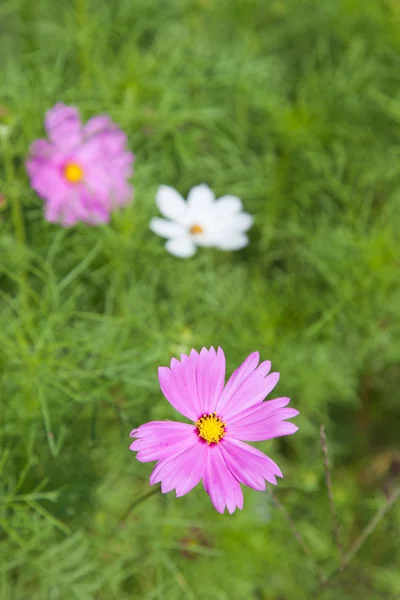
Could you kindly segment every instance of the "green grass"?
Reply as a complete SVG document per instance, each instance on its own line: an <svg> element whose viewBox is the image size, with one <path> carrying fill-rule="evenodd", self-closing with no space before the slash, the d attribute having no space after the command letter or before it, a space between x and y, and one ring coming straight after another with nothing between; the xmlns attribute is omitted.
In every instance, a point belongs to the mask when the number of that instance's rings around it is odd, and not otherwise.
<svg viewBox="0 0 400 600"><path fill-rule="evenodd" d="M0 118L12 127L9 139L1 143L0 190L8 203L0 216L0 600L156 600L195 599L204 600L396 599L400 593L399 504L388 512L342 574L336 572L326 587L319 586L317 568L327 574L337 568L339 557L334 541L319 436L320 423L326 424L336 503L346 550L398 485L400 308L400 9L397 0L119 0L3 0L0 6L0 108ZM277 395L289 395L300 414L296 436L258 445L279 462L285 476L275 492L310 549L311 556L302 550L270 495L245 489L245 509L230 516L217 514L201 487L181 499L156 494L135 503L149 492L148 478L153 465L139 463L128 450L130 429L149 419L176 418L158 387L157 369L179 353L214 344L224 347L230 371L256 348L282 374ZM31 140L43 136L43 115L57 100L77 105L85 118L107 111L128 134L130 148L136 153L135 203L118 213L109 227L62 229L44 222L42 203L29 186L23 163ZM148 221L158 213L153 199L159 183L170 184L183 193L205 181L218 194L238 194L255 220L249 248L232 254L203 249L186 262L166 255L162 241L148 230Z"/></svg>

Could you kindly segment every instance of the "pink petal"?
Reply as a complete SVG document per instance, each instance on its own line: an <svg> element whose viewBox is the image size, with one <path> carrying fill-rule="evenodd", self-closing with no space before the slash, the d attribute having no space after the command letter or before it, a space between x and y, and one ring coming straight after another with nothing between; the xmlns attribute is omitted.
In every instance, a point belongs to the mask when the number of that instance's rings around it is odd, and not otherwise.
<svg viewBox="0 0 400 600"><path fill-rule="evenodd" d="M197 440L196 442L178 454L160 461L156 466L150 478L150 485L161 482L161 487L162 493L167 493L175 488L177 497L186 494L198 484L203 474L205 463L205 459L208 447L207 444L203 444Z"/></svg>
<svg viewBox="0 0 400 600"><path fill-rule="evenodd" d="M135 429L130 433L130 437L141 438L149 438L160 439L160 437L164 437L170 435L174 436L179 434L183 436L191 433L194 429L193 425L179 422L169 421L152 421L144 424Z"/></svg>
<svg viewBox="0 0 400 600"><path fill-rule="evenodd" d="M290 435L294 433L298 430L298 426L290 422L283 421L278 418L266 419L250 425L244 426L239 425L230 427L228 431L230 436L245 441L262 441L286 435Z"/></svg>
<svg viewBox="0 0 400 600"><path fill-rule="evenodd" d="M268 400L251 406L244 410L237 413L229 419L229 424L230 426L238 424L242 425L250 423L261 418L264 418L272 415L284 408L290 403L290 398L283 397L272 400ZM298 414L297 410L295 414Z"/></svg>
<svg viewBox="0 0 400 600"><path fill-rule="evenodd" d="M199 368L197 372L197 389L201 407L201 411L208 414L213 412L224 387L226 362L223 350L219 347L216 353L212 346L209 350L202 348L199 359Z"/></svg>
<svg viewBox="0 0 400 600"><path fill-rule="evenodd" d="M46 164L48 160L52 157L53 152L53 148L51 143L44 139L38 139L33 142L30 147L29 152L29 156L26 162L27 171L30 177L32 177L40 166Z"/></svg>
<svg viewBox="0 0 400 600"><path fill-rule="evenodd" d="M276 476L282 477L282 473L274 461L257 449L244 443L230 437L226 436L223 440L220 445L225 461L233 476L241 483L258 490L265 490L265 480L275 485L276 483Z"/></svg>
<svg viewBox="0 0 400 600"><path fill-rule="evenodd" d="M194 350L191 351L189 358L183 358L181 363L175 359L171 363L171 369L164 367L159 367L159 379L162 392L174 408L188 418L196 422L202 414L213 412L219 396L222 391L225 373L225 359L222 349L219 348L217 354L213 347L208 350L203 348L200 355Z"/></svg>
<svg viewBox="0 0 400 600"><path fill-rule="evenodd" d="M202 478L206 462L206 458L208 450L208 445L206 444L200 443L178 456L179 483L175 487L177 497L183 496L194 488Z"/></svg>
<svg viewBox="0 0 400 600"><path fill-rule="evenodd" d="M273 373L268 376L271 366L270 360L262 363L256 368L259 356L257 352L248 357L240 367L233 373L225 388L217 407L217 411L226 422L234 416L234 415L251 406L262 402L266 396L275 386L279 379L279 373Z"/></svg>
<svg viewBox="0 0 400 600"><path fill-rule="evenodd" d="M219 413L221 411L243 382L254 370L257 366L259 361L259 352L254 352L247 357L246 359L233 373L226 384L225 388L217 405L216 409Z"/></svg>
<svg viewBox="0 0 400 600"><path fill-rule="evenodd" d="M97 133L102 130L106 129L113 125L113 123L108 115L97 115L88 120L86 124L83 129L85 137L87 137Z"/></svg>
<svg viewBox="0 0 400 600"><path fill-rule="evenodd" d="M79 111L75 107L67 106L62 103L58 103L51 109L47 111L45 118L45 127L50 140L61 149L68 151L81 143L82 139L81 125Z"/></svg>
<svg viewBox="0 0 400 600"><path fill-rule="evenodd" d="M179 454L194 444L201 444L198 437L194 432L190 436L184 437L179 436L166 438L153 443L150 447L145 444L142 444L142 440L137 440L131 444L130 449L138 452L136 458L141 462L149 462L167 459Z"/></svg>
<svg viewBox="0 0 400 600"><path fill-rule="evenodd" d="M126 154L132 164L134 156L129 152L125 151L127 140L127 135L114 125L113 127L106 130L99 131L94 135L93 135L80 145L76 153L77 160L90 162L96 160L103 162L116 157L122 154Z"/></svg>
<svg viewBox="0 0 400 600"><path fill-rule="evenodd" d="M218 512L223 513L226 507L232 515L236 508L243 509L243 495L240 485L227 466L224 459L219 445L208 447L208 456L203 478L204 489L209 495L214 506Z"/></svg>
<svg viewBox="0 0 400 600"><path fill-rule="evenodd" d="M169 459L179 454L194 444L202 445L197 434L196 429L193 425L164 421L156 421L147 423L132 431L130 436L138 438L130 446L130 450L138 452L136 458L141 462L149 462L157 460Z"/></svg>
<svg viewBox="0 0 400 600"><path fill-rule="evenodd" d="M50 201L54 199L57 202L61 201L69 191L69 186L64 181L55 165L50 160L46 163L38 163L33 159L28 162L31 173L31 186L41 197Z"/></svg>

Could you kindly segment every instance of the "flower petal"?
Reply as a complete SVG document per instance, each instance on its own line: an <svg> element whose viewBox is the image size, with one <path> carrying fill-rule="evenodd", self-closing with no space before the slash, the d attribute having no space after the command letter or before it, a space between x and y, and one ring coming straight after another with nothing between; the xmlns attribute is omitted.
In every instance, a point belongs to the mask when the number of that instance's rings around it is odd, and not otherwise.
<svg viewBox="0 0 400 600"><path fill-rule="evenodd" d="M224 408L223 413L224 419L228 421L235 415L249 407L262 402L275 386L279 379L279 373L272 373L266 377L263 376L262 363L259 368L244 381L235 394L231 397L228 405Z"/></svg>
<svg viewBox="0 0 400 600"><path fill-rule="evenodd" d="M131 436L138 438L130 446L130 450L138 452L136 458L142 462L148 462L170 458L181 452L188 447L199 441L196 429L193 425L164 421L166 422L151 422L143 425L131 432Z"/></svg>
<svg viewBox="0 0 400 600"><path fill-rule="evenodd" d="M257 414L263 414L264 416L273 415L281 409L288 405L291 399L284 397L272 400L267 400L260 403L254 404L243 410L238 412L229 419L229 424L231 425L238 423L243 423L252 422L252 419L257 419Z"/></svg>
<svg viewBox="0 0 400 600"><path fill-rule="evenodd" d="M129 449L137 452L136 459L141 462L152 462L156 460L161 460L175 456L179 454L194 444L199 444L199 439L194 430L193 430L190 435L161 438L157 440L150 441L136 440L129 447Z"/></svg>
<svg viewBox="0 0 400 600"><path fill-rule="evenodd" d="M211 414L214 410L224 387L226 362L223 350L219 347L216 353L212 346L209 350L202 348L199 357L199 366L196 379L198 396L202 412Z"/></svg>
<svg viewBox="0 0 400 600"><path fill-rule="evenodd" d="M178 457L179 461L178 466L180 482L175 487L177 497L183 496L194 488L198 484L202 477L206 463L206 458L208 450L207 444L200 443L187 450Z"/></svg>
<svg viewBox="0 0 400 600"><path fill-rule="evenodd" d="M29 156L26 165L28 174L32 176L40 165L46 164L47 160L51 159L53 154L53 147L51 143L44 139L38 139L33 141L29 149Z"/></svg>
<svg viewBox="0 0 400 600"><path fill-rule="evenodd" d="M67 185L63 180L59 172L51 162L52 161L42 162L37 161L31 158L28 162L29 166L32 188L43 198L58 205L68 193L69 189Z"/></svg>
<svg viewBox="0 0 400 600"><path fill-rule="evenodd" d="M273 460L259 450L247 444L226 435L221 444L221 449L226 463L235 478L241 483L258 490L265 490L265 480L272 484L276 485L276 476L283 477L282 472Z"/></svg>
<svg viewBox="0 0 400 600"><path fill-rule="evenodd" d="M185 201L182 197L174 188L165 185L161 185L158 190L156 196L156 202L160 211L164 216L173 220L179 220L185 213L187 209Z"/></svg>
<svg viewBox="0 0 400 600"><path fill-rule="evenodd" d="M188 258L193 256L196 252L196 247L194 243L188 234L185 234L180 236L169 239L165 245L166 250L171 254L177 257L182 258Z"/></svg>
<svg viewBox="0 0 400 600"><path fill-rule="evenodd" d="M258 352L254 352L248 356L245 360L233 373L229 379L218 403L216 409L218 412L222 410L225 405L245 380L254 370L257 366L260 358Z"/></svg>
<svg viewBox="0 0 400 600"><path fill-rule="evenodd" d="M203 476L203 483L205 491L208 493L214 506L218 512L223 513L226 506L231 515L236 508L243 509L243 494L239 483L228 468L224 459L219 445L208 447L208 454L207 461Z"/></svg>
<svg viewBox="0 0 400 600"><path fill-rule="evenodd" d="M233 216L229 221L229 227L236 231L244 232L251 228L253 224L254 220L253 216L244 212Z"/></svg>
<svg viewBox="0 0 400 600"><path fill-rule="evenodd" d="M271 366L270 360L262 363L256 369L259 358L259 353L253 353L244 362L232 375L228 381L217 405L216 410L224 420L228 420L236 414L253 405L262 401L265 397L275 386L279 378L279 373L274 373L268 376Z"/></svg>
<svg viewBox="0 0 400 600"><path fill-rule="evenodd" d="M226 195L216 200L213 210L214 218L224 219L233 215L240 212L242 209L242 202L240 198L235 196L230 195Z"/></svg>
<svg viewBox="0 0 400 600"><path fill-rule="evenodd" d="M221 250L229 251L238 250L243 248L247 246L249 242L248 238L245 234L231 232L230 234L219 238L216 236L214 236L215 241L214 243L215 247Z"/></svg>
<svg viewBox="0 0 400 600"><path fill-rule="evenodd" d="M167 493L175 488L177 497L186 494L198 484L202 476L206 462L207 445L199 442L198 437L196 442L178 454L160 461L156 466L151 475L150 480L151 486L161 481L161 489L162 493Z"/></svg>
<svg viewBox="0 0 400 600"><path fill-rule="evenodd" d="M48 110L45 116L45 127L50 140L57 146L67 152L81 143L82 139L81 123L78 109L74 107L66 105L62 103L57 103L52 109Z"/></svg>
<svg viewBox="0 0 400 600"><path fill-rule="evenodd" d="M193 366L189 360L187 372L177 368L171 370L167 367L159 367L158 372L159 383L163 394L173 407L184 416L196 422L199 415L199 408L197 405L197 397L194 393L195 383L192 379L193 375L189 372L193 370Z"/></svg>
<svg viewBox="0 0 400 600"><path fill-rule="evenodd" d="M143 443L142 440L137 440L131 444L130 449L137 452L136 458L141 462L152 462L167 459L180 453L195 443L198 443L198 437L193 430L191 437L183 437L179 436L162 439L155 441L147 448L148 444ZM141 443L144 449L139 449Z"/></svg>
<svg viewBox="0 0 400 600"><path fill-rule="evenodd" d="M194 222L199 220L202 224L204 220L208 221L211 215L211 211L215 200L214 192L205 184L201 184L192 188L189 193L187 198L188 218Z"/></svg>
<svg viewBox="0 0 400 600"><path fill-rule="evenodd" d="M113 127L113 123L108 115L98 115L89 119L85 125L83 131L86 138L101 131Z"/></svg>
<svg viewBox="0 0 400 600"><path fill-rule="evenodd" d="M228 432L230 436L246 441L260 441L291 434L298 430L297 426L284 420L298 416L299 412L294 408L282 408L287 402L287 398L282 398L277 401L267 401L252 407L236 415L229 424Z"/></svg>
<svg viewBox="0 0 400 600"><path fill-rule="evenodd" d="M181 363L174 358L171 362L171 369L164 367L159 367L159 377L160 385L164 395L175 409L185 416L196 422L202 414L213 412L224 386L225 370L225 355L220 347L217 353L213 347L208 350L204 347L199 354L193 349L188 357L182 355Z"/></svg>
<svg viewBox="0 0 400 600"><path fill-rule="evenodd" d="M164 420L166 421L153 421L146 423L131 431L130 437L139 438L146 438L153 437L159 440L160 436L175 435L179 434L184 435L190 433L193 429L193 425L179 422Z"/></svg>
<svg viewBox="0 0 400 600"><path fill-rule="evenodd" d="M186 228L182 225L173 221L169 221L165 219L159 218L153 218L150 222L149 227L153 232L162 237L171 238L181 236L186 232Z"/></svg>
<svg viewBox="0 0 400 600"><path fill-rule="evenodd" d="M213 208L209 226L214 235L223 238L246 232L252 225L254 220L252 215L244 212L231 214L220 216L218 212L216 212L214 206Z"/></svg>

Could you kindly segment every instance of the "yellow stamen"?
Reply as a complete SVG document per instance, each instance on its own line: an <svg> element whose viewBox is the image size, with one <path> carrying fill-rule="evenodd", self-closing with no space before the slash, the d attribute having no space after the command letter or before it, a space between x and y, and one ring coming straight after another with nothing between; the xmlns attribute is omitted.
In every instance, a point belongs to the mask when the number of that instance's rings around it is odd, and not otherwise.
<svg viewBox="0 0 400 600"><path fill-rule="evenodd" d="M204 231L203 227L197 224L194 224L194 225L190 227L190 233L193 234L200 234L204 232Z"/></svg>
<svg viewBox="0 0 400 600"><path fill-rule="evenodd" d="M76 183L80 182L83 178L84 173L83 172L82 168L77 164L73 162L69 163L68 162L64 168L64 175L67 180L72 183Z"/></svg>
<svg viewBox="0 0 400 600"><path fill-rule="evenodd" d="M197 428L199 437L205 440L208 444L215 443L219 443L222 438L225 434L225 430L226 424L214 413L210 414L206 414L201 417L195 424Z"/></svg>

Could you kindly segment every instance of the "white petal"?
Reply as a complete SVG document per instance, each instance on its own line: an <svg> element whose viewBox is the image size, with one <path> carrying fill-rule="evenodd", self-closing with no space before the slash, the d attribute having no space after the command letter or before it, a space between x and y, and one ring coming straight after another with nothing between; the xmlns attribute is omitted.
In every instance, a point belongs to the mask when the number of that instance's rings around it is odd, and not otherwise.
<svg viewBox="0 0 400 600"><path fill-rule="evenodd" d="M157 218L157 217L150 220L149 227L153 232L162 237L168 238L180 236L185 232L186 228L180 224L173 221L169 221L165 219Z"/></svg>
<svg viewBox="0 0 400 600"><path fill-rule="evenodd" d="M206 184L202 184L192 188L189 193L187 201L188 211L190 218L193 222L199 219L204 223L204 219L210 218L213 205L215 200L215 196L211 189Z"/></svg>
<svg viewBox="0 0 400 600"><path fill-rule="evenodd" d="M196 251L196 247L189 235L185 235L171 239L166 243L165 247L167 251L175 256L182 258L186 258L190 257L194 255Z"/></svg>
<svg viewBox="0 0 400 600"><path fill-rule="evenodd" d="M228 226L234 230L244 232L248 230L252 226L253 222L253 216L247 213L241 213L236 215L230 219L228 224L227 222L227 228Z"/></svg>
<svg viewBox="0 0 400 600"><path fill-rule="evenodd" d="M180 220L180 219L187 209L185 201L175 189L169 186L161 185L157 191L156 200L157 205L161 213L165 216L173 220Z"/></svg>
<svg viewBox="0 0 400 600"><path fill-rule="evenodd" d="M242 204L241 199L235 196L227 195L217 199L214 209L215 214L221 217L231 215L235 213L239 213L242 209Z"/></svg>
<svg viewBox="0 0 400 600"><path fill-rule="evenodd" d="M249 241L247 236L243 234L239 233L233 233L229 236L222 237L214 243L216 247L222 250L238 250L247 246Z"/></svg>
<svg viewBox="0 0 400 600"><path fill-rule="evenodd" d="M216 217L213 211L213 217L207 225L207 230L211 236L215 237L217 240L223 237L235 236L239 233L243 233L251 227L253 223L253 217L247 213L239 213L225 217L225 216Z"/></svg>
<svg viewBox="0 0 400 600"><path fill-rule="evenodd" d="M215 247L216 243L221 237L220 235L216 234L208 227L202 234L198 235L192 237L196 245L204 247Z"/></svg>

